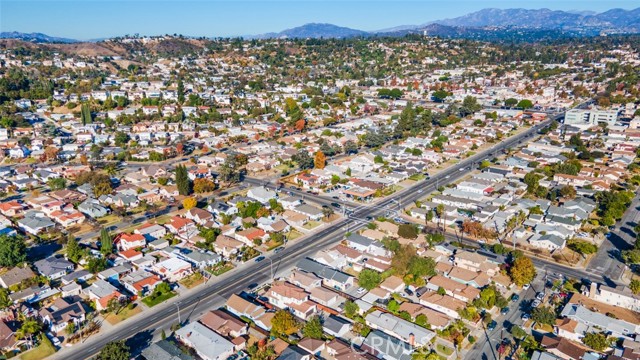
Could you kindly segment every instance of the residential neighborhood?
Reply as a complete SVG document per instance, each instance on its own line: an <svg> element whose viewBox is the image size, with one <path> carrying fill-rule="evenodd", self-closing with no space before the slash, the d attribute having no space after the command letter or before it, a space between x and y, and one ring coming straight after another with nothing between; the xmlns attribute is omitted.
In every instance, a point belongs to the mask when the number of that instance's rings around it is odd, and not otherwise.
<svg viewBox="0 0 640 360"><path fill-rule="evenodd" d="M572 43L519 45L431 37L426 34L389 39L195 39L176 35L116 37L85 45L0 42L0 237L0 355L9 358L89 359L119 352L137 359L337 359L447 360L488 358L551 360L636 360L640 351L640 224L640 158L639 54L636 42L598 38L598 50Z"/></svg>

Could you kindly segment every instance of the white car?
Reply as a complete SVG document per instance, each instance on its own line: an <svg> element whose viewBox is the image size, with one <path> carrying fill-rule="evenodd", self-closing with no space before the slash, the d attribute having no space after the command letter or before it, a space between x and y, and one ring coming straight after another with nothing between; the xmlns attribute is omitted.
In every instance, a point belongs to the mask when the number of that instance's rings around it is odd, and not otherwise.
<svg viewBox="0 0 640 360"><path fill-rule="evenodd" d="M525 284L522 286L523 290L528 290L530 288L530 284Z"/></svg>
<svg viewBox="0 0 640 360"><path fill-rule="evenodd" d="M521 319L524 321L526 321L530 319L530 315L525 313L525 315L524 313L521 317Z"/></svg>
<svg viewBox="0 0 640 360"><path fill-rule="evenodd" d="M366 289L365 289L361 287L357 289L357 294L362 294L366 292Z"/></svg>

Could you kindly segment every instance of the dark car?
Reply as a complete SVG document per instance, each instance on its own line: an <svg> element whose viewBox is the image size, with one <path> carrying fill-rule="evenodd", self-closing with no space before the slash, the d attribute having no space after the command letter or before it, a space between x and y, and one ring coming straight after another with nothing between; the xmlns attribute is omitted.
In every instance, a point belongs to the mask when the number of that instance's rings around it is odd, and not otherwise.
<svg viewBox="0 0 640 360"><path fill-rule="evenodd" d="M415 293L417 297L421 297L427 290L427 288L425 287L421 287L417 289L416 289Z"/></svg>
<svg viewBox="0 0 640 360"><path fill-rule="evenodd" d="M520 298L518 294L513 294L511 297L511 301L515 302L519 300Z"/></svg>
<svg viewBox="0 0 640 360"><path fill-rule="evenodd" d="M500 312L502 315L506 315L509 311L509 308L507 307L505 307L501 309Z"/></svg>
<svg viewBox="0 0 640 360"><path fill-rule="evenodd" d="M255 257L255 262L260 262L266 258L264 256L260 256L256 258Z"/></svg>
<svg viewBox="0 0 640 360"><path fill-rule="evenodd" d="M414 295L413 294L413 291L412 291L408 288L406 288L405 291L406 294L410 296Z"/></svg>
<svg viewBox="0 0 640 360"><path fill-rule="evenodd" d="M497 326L497 322L494 320L492 321L487 325L487 329L490 330L494 330Z"/></svg>
<svg viewBox="0 0 640 360"><path fill-rule="evenodd" d="M338 203L334 203L336 202L330 204L332 205L332 206L336 208L340 208L340 204Z"/></svg>

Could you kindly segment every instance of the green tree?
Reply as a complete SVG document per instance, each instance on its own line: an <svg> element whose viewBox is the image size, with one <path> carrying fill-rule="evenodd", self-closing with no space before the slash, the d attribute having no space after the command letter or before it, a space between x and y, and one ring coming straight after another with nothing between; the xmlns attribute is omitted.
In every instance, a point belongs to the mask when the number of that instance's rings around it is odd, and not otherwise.
<svg viewBox="0 0 640 360"><path fill-rule="evenodd" d="M47 184L51 190L56 191L54 190L58 190L65 189L67 185L67 182L65 178L59 177L57 178L52 178L48 180L47 179Z"/></svg>
<svg viewBox="0 0 640 360"><path fill-rule="evenodd" d="M634 279L630 282L629 286L630 290L636 295L640 293L640 280Z"/></svg>
<svg viewBox="0 0 640 360"><path fill-rule="evenodd" d="M344 305L344 309L346 317L352 318L359 313L359 306L354 302L350 300L347 300Z"/></svg>
<svg viewBox="0 0 640 360"><path fill-rule="evenodd" d="M288 310L277 310L271 322L272 323L272 327L271 331L277 335L290 335L298 331L299 325L297 321L294 317Z"/></svg>
<svg viewBox="0 0 640 360"><path fill-rule="evenodd" d="M539 306L541 307L534 308L531 313L531 319L541 324L544 324L552 326L555 322L556 318L556 314L551 307L543 306Z"/></svg>
<svg viewBox="0 0 640 360"><path fill-rule="evenodd" d="M514 98L509 98L504 101L505 106L510 107L512 107L518 103L518 100Z"/></svg>
<svg viewBox="0 0 640 360"><path fill-rule="evenodd" d="M487 160L484 160L480 163L479 168L481 170L483 170L491 166L491 162Z"/></svg>
<svg viewBox="0 0 640 360"><path fill-rule="evenodd" d="M76 236L70 236L68 241L66 245L66 258L75 263L78 263L80 260L84 255L84 251L83 251L75 237Z"/></svg>
<svg viewBox="0 0 640 360"><path fill-rule="evenodd" d="M103 255L108 255L112 253L113 251L113 240L111 236L106 228L102 228L100 232L100 236L101 248L100 250Z"/></svg>
<svg viewBox="0 0 640 360"><path fill-rule="evenodd" d="M625 263L630 264L640 264L640 249L634 249L630 250L626 250L622 251L622 257Z"/></svg>
<svg viewBox="0 0 640 360"><path fill-rule="evenodd" d="M0 287L0 309L4 309L12 305L13 302L9 296L9 290L6 288Z"/></svg>
<svg viewBox="0 0 640 360"><path fill-rule="evenodd" d="M122 131L117 131L114 137L114 142L116 146L122 146L126 145L129 141L130 140L130 136L126 133Z"/></svg>
<svg viewBox="0 0 640 360"><path fill-rule="evenodd" d="M83 124L84 125L89 124L93 122L92 119L91 110L88 104L84 103L83 103L81 107L81 120Z"/></svg>
<svg viewBox="0 0 640 360"><path fill-rule="evenodd" d="M178 191L180 195L187 196L191 194L191 185L190 180L188 176L188 171L184 165L177 165L175 171L175 176L176 184Z"/></svg>
<svg viewBox="0 0 640 360"><path fill-rule="evenodd" d="M535 278L536 274L536 270L532 261L529 257L522 256L515 259L509 270L509 274L513 282L518 286L522 286L531 282Z"/></svg>
<svg viewBox="0 0 640 360"><path fill-rule="evenodd" d="M178 103L183 104L185 100L185 93L184 84L182 79L181 77L178 81L177 86L177 93Z"/></svg>
<svg viewBox="0 0 640 360"><path fill-rule="evenodd" d="M605 350L610 346L610 342L605 333L587 332L582 340L584 344L595 350L600 352Z"/></svg>
<svg viewBox="0 0 640 360"><path fill-rule="evenodd" d="M11 236L5 234L0 236L0 267L13 267L25 261L26 261L26 247L24 241L22 237L17 235Z"/></svg>
<svg viewBox="0 0 640 360"><path fill-rule="evenodd" d="M379 285L382 280L380 273L371 269L363 269L358 276L358 280L359 286L367 290L370 290L374 288Z"/></svg>
<svg viewBox="0 0 640 360"><path fill-rule="evenodd" d="M26 318L22 323L20 327L16 332L16 337L20 339L26 339L30 338L35 334L42 330L42 324L34 318Z"/></svg>
<svg viewBox="0 0 640 360"><path fill-rule="evenodd" d="M394 299L392 299L388 302L387 306L387 310L391 312L392 313L396 314L398 313L400 308L400 304Z"/></svg>
<svg viewBox="0 0 640 360"><path fill-rule="evenodd" d="M304 336L315 339L322 339L323 335L323 329L320 317L316 315L312 317L308 320L304 326L303 331Z"/></svg>
<svg viewBox="0 0 640 360"><path fill-rule="evenodd" d="M74 322L69 322L65 329L67 334L70 335L76 332L76 326Z"/></svg>
<svg viewBox="0 0 640 360"><path fill-rule="evenodd" d="M528 109L533 107L533 105L532 101L527 99L522 99L524 100L519 101L517 105L517 107L525 109Z"/></svg>
<svg viewBox="0 0 640 360"><path fill-rule="evenodd" d="M510 331L512 335L514 338L522 340L523 339L527 336L527 334L523 328L517 325L513 325Z"/></svg>
<svg viewBox="0 0 640 360"><path fill-rule="evenodd" d="M569 242L568 247L572 250L582 255L585 255L592 254L596 253L598 249L596 245L592 243L585 241L573 240Z"/></svg>
<svg viewBox="0 0 640 360"><path fill-rule="evenodd" d="M87 262L86 267L87 271L88 271L95 274L104 270L107 268L107 261L106 257L90 257L88 261Z"/></svg>
<svg viewBox="0 0 640 360"><path fill-rule="evenodd" d="M125 343L123 339L119 341L113 341L106 344L101 350L97 357L97 360L130 360L131 355L129 347Z"/></svg>

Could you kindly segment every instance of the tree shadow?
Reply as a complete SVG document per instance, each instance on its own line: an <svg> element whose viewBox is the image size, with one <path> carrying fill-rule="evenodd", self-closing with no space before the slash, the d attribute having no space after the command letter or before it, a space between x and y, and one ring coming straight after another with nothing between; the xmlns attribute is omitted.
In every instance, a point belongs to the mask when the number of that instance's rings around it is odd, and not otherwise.
<svg viewBox="0 0 640 360"><path fill-rule="evenodd" d="M30 247L27 250L27 259L31 262L37 261L37 260L46 258L52 255L62 248L62 246L56 242L49 242Z"/></svg>
<svg viewBox="0 0 640 360"><path fill-rule="evenodd" d="M132 337L126 340L125 343L130 349L132 357L135 357L140 354L141 351L151 345L153 337L154 329L150 329L138 333Z"/></svg>

